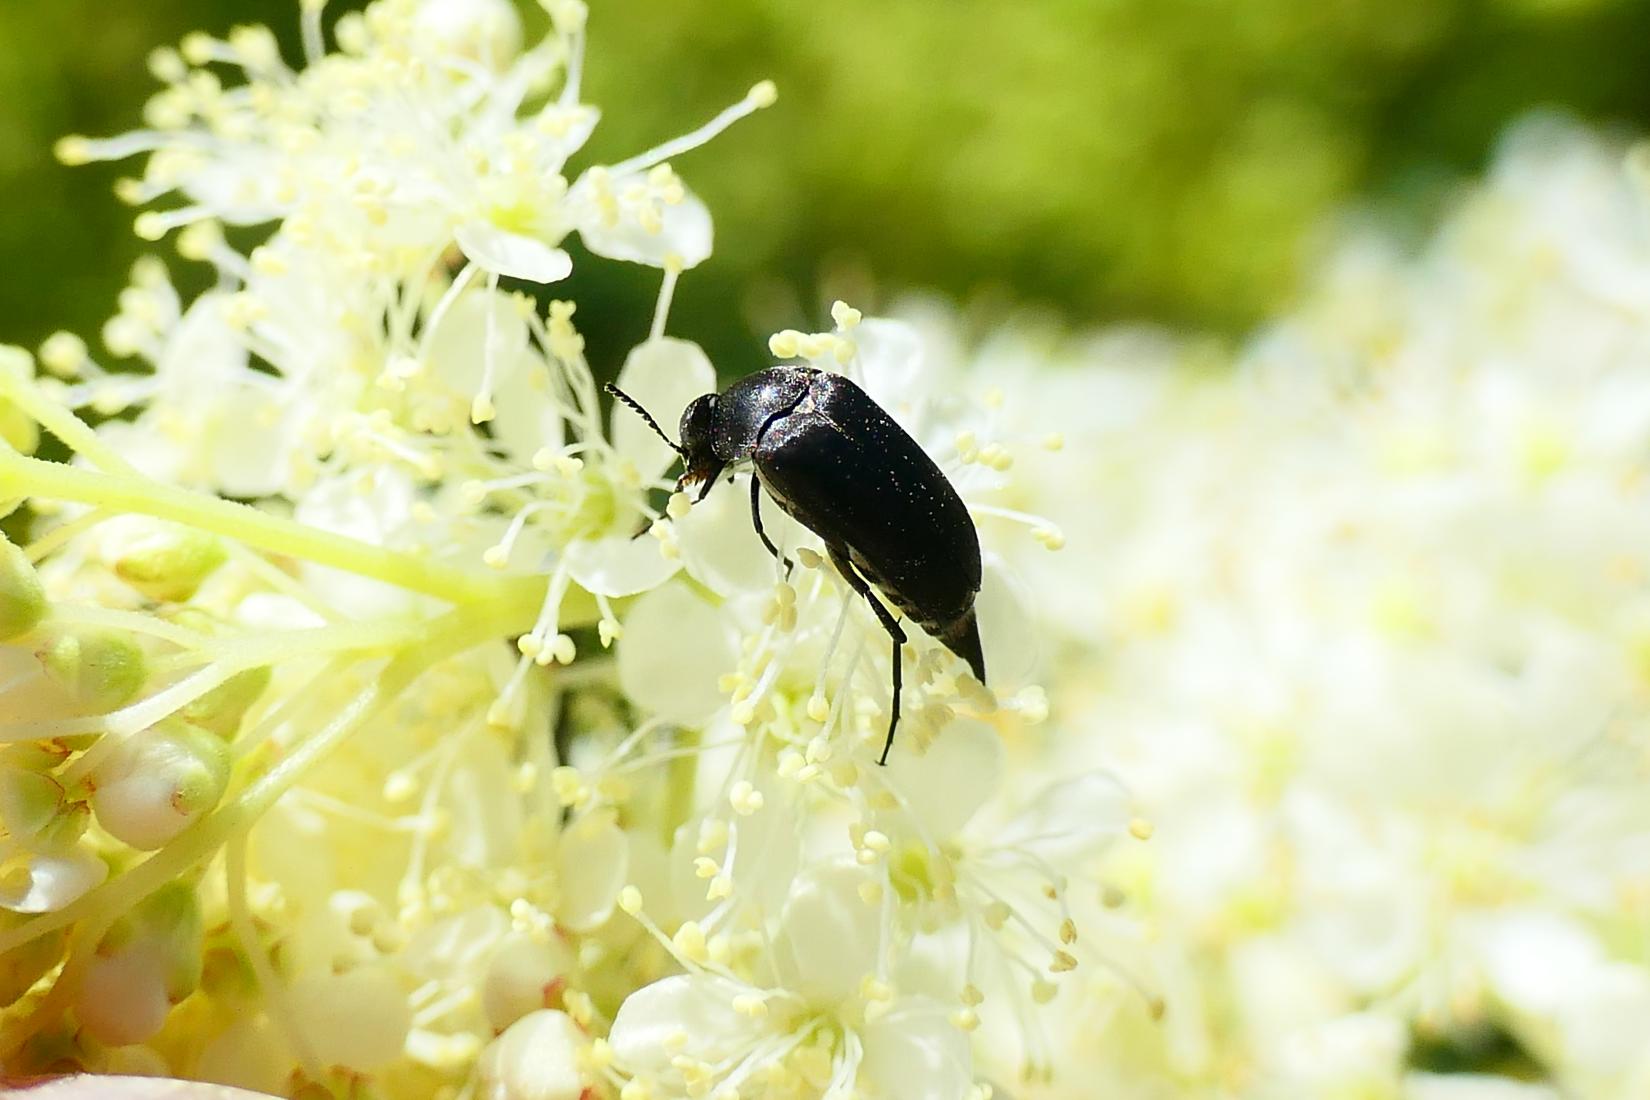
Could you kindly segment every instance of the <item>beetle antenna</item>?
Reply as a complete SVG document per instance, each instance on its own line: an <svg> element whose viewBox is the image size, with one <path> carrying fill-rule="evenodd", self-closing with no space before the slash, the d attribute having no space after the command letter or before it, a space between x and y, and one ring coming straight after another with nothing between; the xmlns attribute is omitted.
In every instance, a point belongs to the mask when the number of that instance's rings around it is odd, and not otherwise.
<svg viewBox="0 0 1650 1100"><path fill-rule="evenodd" d="M615 398L621 401L642 417L657 435L679 455L686 459L686 453L680 445L670 439L651 415L634 399L611 383L604 383L603 389Z"/></svg>

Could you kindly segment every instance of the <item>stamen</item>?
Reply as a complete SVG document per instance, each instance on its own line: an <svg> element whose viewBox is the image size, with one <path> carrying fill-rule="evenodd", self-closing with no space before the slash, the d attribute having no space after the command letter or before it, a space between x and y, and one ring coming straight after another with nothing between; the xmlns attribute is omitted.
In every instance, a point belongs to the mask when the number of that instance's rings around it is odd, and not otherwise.
<svg viewBox="0 0 1650 1100"><path fill-rule="evenodd" d="M774 103L777 98L777 91L772 81L762 81L751 88L744 98L721 112L696 130L655 147L609 168L610 175L617 177L647 169L705 144L740 120Z"/></svg>
<svg viewBox="0 0 1650 1100"><path fill-rule="evenodd" d="M320 62L326 54L326 48L322 25L322 16L327 0L300 0L300 21L302 46L306 64L312 66Z"/></svg>
<svg viewBox="0 0 1650 1100"><path fill-rule="evenodd" d="M680 262L672 263L667 260L664 269L660 291L655 309L649 339L659 340L664 334L669 313L672 304L674 292L681 272Z"/></svg>
<svg viewBox="0 0 1650 1100"><path fill-rule="evenodd" d="M495 380L496 345L496 310L493 302L497 292L499 274L490 271L487 283L488 298L486 312L483 357L483 372L479 390L473 399L470 416L472 424L479 425L493 420L497 414L492 397Z"/></svg>

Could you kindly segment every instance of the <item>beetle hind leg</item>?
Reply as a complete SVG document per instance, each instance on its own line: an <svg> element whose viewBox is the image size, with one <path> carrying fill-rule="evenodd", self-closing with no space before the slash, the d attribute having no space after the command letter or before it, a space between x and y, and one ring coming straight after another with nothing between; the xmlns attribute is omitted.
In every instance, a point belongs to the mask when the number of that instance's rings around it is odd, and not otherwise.
<svg viewBox="0 0 1650 1100"><path fill-rule="evenodd" d="M784 569L784 577L788 580L795 562L783 554L770 539L763 528L760 509L761 487L758 477L753 473L750 479L750 503L753 526L762 543L775 559L783 563Z"/></svg>
<svg viewBox="0 0 1650 1100"><path fill-rule="evenodd" d="M902 647L908 637L896 618L871 591L869 585L850 561L848 555L828 545L827 549L833 563L852 589L865 599L880 622L890 635L892 642L892 694L890 718L884 746L878 762L880 766L885 766L894 738L899 718L902 682Z"/></svg>

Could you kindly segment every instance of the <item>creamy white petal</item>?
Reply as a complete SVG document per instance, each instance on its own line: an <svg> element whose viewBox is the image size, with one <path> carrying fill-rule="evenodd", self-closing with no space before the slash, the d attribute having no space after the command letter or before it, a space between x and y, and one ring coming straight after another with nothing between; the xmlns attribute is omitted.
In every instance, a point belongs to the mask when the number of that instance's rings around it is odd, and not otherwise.
<svg viewBox="0 0 1650 1100"><path fill-rule="evenodd" d="M640 596L625 619L623 636L617 643L619 680L624 691L635 703L669 720L692 724L702 723L726 701L717 685L720 677L734 668L735 655L716 610L680 583L668 584Z"/></svg>
<svg viewBox="0 0 1650 1100"><path fill-rule="evenodd" d="M712 1062L736 1056L759 1044L772 1031L773 1023L740 1014L734 1007L734 998L752 991L746 986L710 974L669 976L633 992L621 1004L608 1037L618 1061L629 1073L650 1075L668 1081L680 1081L680 1076L670 1063L678 1053L689 1052L692 1057Z"/></svg>
<svg viewBox="0 0 1650 1100"><path fill-rule="evenodd" d="M864 1053L859 1080L866 1088L868 1100L952 1100L967 1096L974 1079L968 1036L949 1022L946 1009L938 1002L916 997L899 1000L887 1015L861 1029Z"/></svg>
<svg viewBox="0 0 1650 1100"><path fill-rule="evenodd" d="M41 913L59 910L101 883L108 876L108 864L90 853L77 848L65 852L47 853L14 851L6 854L4 860L13 870L0 881L0 908L20 913Z"/></svg>
<svg viewBox="0 0 1650 1100"><path fill-rule="evenodd" d="M485 221L470 221L455 230L455 239L467 257L479 267L491 273L541 284L547 284L564 280L572 271L572 260L567 252L535 238L507 231Z"/></svg>
<svg viewBox="0 0 1650 1100"><path fill-rule="evenodd" d="M479 1060L480 1095L488 1100L577 1100L587 1087L579 1066L579 1059L586 1042L584 1034L564 1012L543 1009L519 1019L487 1047Z"/></svg>
<svg viewBox="0 0 1650 1100"><path fill-rule="evenodd" d="M658 231L651 231L631 211L623 210L611 225L602 214L593 211L579 219L579 232L586 246L592 253L606 258L664 267L670 257L675 257L684 269L695 267L711 255L713 244L713 224L708 207L689 191L678 204L662 206ZM569 203L579 203L583 197L582 180L570 192ZM614 188L622 188L635 176L613 181Z"/></svg>
<svg viewBox="0 0 1650 1100"><path fill-rule="evenodd" d="M615 383L653 416L665 433L675 440L682 411L693 399L716 390L716 372L700 346L689 341L666 337L641 343L629 353ZM645 480L660 476L676 457L671 447L660 439L635 412L617 401L613 407L611 437L620 456L634 464Z"/></svg>
<svg viewBox="0 0 1650 1100"><path fill-rule="evenodd" d="M975 719L956 718L941 729L925 753L917 755L909 738L897 741L887 765L889 779L927 836L941 842L960 830L998 786L1005 761L1001 738L993 727Z"/></svg>
<svg viewBox="0 0 1650 1100"><path fill-rule="evenodd" d="M775 939L774 960L785 985L818 1006L836 1006L857 992L863 979L876 971L882 939L880 906L867 904L859 890L869 877L863 870L851 864L835 863L806 869L793 883Z"/></svg>
<svg viewBox="0 0 1650 1100"><path fill-rule="evenodd" d="M611 535L598 539L580 539L569 544L566 551L567 564L573 579L591 593L614 597L629 596L655 588L675 574L682 565L680 558L665 557L659 540L648 536Z"/></svg>
<svg viewBox="0 0 1650 1100"><path fill-rule="evenodd" d="M719 485L701 501L695 502L686 516L674 522L683 564L690 576L720 596L771 588L778 574L774 560L754 532L750 513L748 483L741 478L728 485ZM764 499L762 510L764 529L777 546L791 554L802 539L813 542L813 537L770 502Z"/></svg>
<svg viewBox="0 0 1650 1100"><path fill-rule="evenodd" d="M400 1054L412 1019L406 991L395 973L388 965L367 965L339 974L310 974L295 980L289 993L296 1020L313 1051L324 1064L334 1064L365 1072L388 1064Z"/></svg>
<svg viewBox="0 0 1650 1100"><path fill-rule="evenodd" d="M627 882L628 856L627 838L609 812L596 812L575 821L561 836L557 853L557 878L561 893L557 908L557 918L571 930L584 931L600 926L611 913L620 889Z"/></svg>

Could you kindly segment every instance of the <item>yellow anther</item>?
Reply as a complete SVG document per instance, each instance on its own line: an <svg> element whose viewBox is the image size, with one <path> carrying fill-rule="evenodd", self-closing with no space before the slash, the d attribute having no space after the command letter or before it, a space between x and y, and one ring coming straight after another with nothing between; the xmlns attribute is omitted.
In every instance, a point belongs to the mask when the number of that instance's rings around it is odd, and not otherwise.
<svg viewBox="0 0 1650 1100"><path fill-rule="evenodd" d="M796 358L800 353L800 344L803 334L795 330L784 330L770 337L769 344L769 350L776 358L783 359Z"/></svg>
<svg viewBox="0 0 1650 1100"><path fill-rule="evenodd" d="M391 803L402 803L411 799L418 791L419 785L415 777L403 771L392 771L386 778L382 788L382 794L385 800Z"/></svg>
<svg viewBox="0 0 1650 1100"><path fill-rule="evenodd" d="M730 803L735 812L743 816L748 816L759 811L764 806L764 797L749 781L741 780L732 785L729 797Z"/></svg>
<svg viewBox="0 0 1650 1100"><path fill-rule="evenodd" d="M1064 534L1057 529L1045 526L1032 529L1033 538L1050 551L1056 551L1063 548L1066 540Z"/></svg>
<svg viewBox="0 0 1650 1100"><path fill-rule="evenodd" d="M690 920L683 923L672 938L673 945L678 953L685 959L691 962L703 962L708 956L704 932L698 923Z"/></svg>

